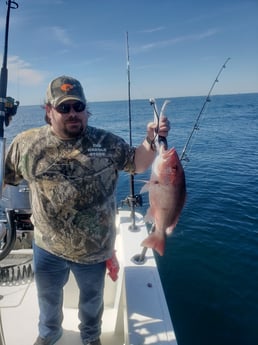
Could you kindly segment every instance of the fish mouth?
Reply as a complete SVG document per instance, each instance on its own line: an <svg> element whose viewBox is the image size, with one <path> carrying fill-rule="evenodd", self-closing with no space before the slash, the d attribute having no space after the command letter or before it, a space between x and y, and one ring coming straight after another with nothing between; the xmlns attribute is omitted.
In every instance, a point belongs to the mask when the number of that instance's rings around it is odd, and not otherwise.
<svg viewBox="0 0 258 345"><path fill-rule="evenodd" d="M162 153L162 159L165 160L172 160L170 159L174 160L173 159L177 160L177 158L179 159L176 151L175 148L172 148L168 150L164 150Z"/></svg>
<svg viewBox="0 0 258 345"><path fill-rule="evenodd" d="M171 149L167 149L167 151L163 145L161 147L160 145L159 152L159 153L163 155L163 156L167 156L175 153L173 152L176 152L176 150L173 146Z"/></svg>

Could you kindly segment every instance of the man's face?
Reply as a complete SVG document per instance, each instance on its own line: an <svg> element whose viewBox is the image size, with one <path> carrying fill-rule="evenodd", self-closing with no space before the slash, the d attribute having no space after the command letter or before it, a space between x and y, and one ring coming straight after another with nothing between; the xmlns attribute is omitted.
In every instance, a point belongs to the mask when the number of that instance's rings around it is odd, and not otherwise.
<svg viewBox="0 0 258 345"><path fill-rule="evenodd" d="M54 133L60 138L66 140L75 138L79 136L83 132L87 125L89 116L87 112L86 108L84 104L78 101L73 100L63 102L55 108L52 106L47 105L46 108L47 115L49 119L49 122Z"/></svg>

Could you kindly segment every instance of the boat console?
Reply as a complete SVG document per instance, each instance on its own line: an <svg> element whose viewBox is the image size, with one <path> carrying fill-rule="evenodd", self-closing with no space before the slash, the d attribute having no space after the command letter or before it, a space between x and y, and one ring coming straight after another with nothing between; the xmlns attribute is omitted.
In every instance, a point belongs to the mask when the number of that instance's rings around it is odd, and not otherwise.
<svg viewBox="0 0 258 345"><path fill-rule="evenodd" d="M31 248L32 244L33 226L30 220L31 212L29 197L29 189L26 182L22 182L19 186L13 186L9 185L4 189L2 198L0 201L1 216L0 221L0 235L1 245L0 260L4 258L12 249Z"/></svg>
<svg viewBox="0 0 258 345"><path fill-rule="evenodd" d="M16 256L15 263L10 260L12 254L8 255L13 249L17 254L19 250L28 249L32 249L33 233L33 226L30 220L31 213L29 197L29 189L26 182L22 182L19 186L11 186L9 185L4 189L2 198L0 201L1 218L0 219L0 284L13 283L14 281L18 282L19 279L23 279L28 274L32 275L31 262L31 259L27 266L27 257L20 256ZM21 262L17 262L18 257L20 257Z"/></svg>

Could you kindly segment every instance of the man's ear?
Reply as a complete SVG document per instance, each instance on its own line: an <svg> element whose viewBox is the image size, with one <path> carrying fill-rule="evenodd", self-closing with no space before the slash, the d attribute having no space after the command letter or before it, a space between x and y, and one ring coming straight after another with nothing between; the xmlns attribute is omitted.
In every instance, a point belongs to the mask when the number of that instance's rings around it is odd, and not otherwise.
<svg viewBox="0 0 258 345"><path fill-rule="evenodd" d="M47 122L50 126L51 124L51 118L50 114L51 110L51 105L47 104L45 106L45 118L46 124Z"/></svg>

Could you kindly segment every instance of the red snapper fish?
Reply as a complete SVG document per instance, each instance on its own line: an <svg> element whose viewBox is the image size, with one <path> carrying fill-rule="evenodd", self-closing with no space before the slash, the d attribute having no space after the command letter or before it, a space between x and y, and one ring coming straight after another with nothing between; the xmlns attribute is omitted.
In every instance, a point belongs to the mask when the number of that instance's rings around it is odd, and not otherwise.
<svg viewBox="0 0 258 345"><path fill-rule="evenodd" d="M145 184L140 192L149 192L149 200L150 206L144 219L153 223L154 231L150 233L148 237L142 242L142 246L152 248L162 256L164 254L166 241L166 235L171 234L177 223L185 202L186 196L186 187L184 171L177 153L174 147L166 151L162 144L159 148L159 152L152 165L152 169L150 181Z"/></svg>

